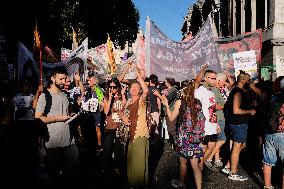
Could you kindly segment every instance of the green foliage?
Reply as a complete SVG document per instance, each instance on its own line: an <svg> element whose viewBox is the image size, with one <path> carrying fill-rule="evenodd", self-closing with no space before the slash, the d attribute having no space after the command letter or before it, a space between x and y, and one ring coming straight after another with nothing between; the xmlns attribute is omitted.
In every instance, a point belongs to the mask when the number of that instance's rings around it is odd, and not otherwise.
<svg viewBox="0 0 284 189"><path fill-rule="evenodd" d="M52 49L58 53L60 52L61 47L65 47L71 49L72 41L72 29L73 27L77 35L77 42L80 44L87 36L89 40L89 46L92 47L105 43L107 39L107 32L116 46L124 47L127 40L134 43L138 29L139 14L131 0L104 0L100 1L92 0L46 0L39 2L35 0L28 0L26 1L20 1L17 5L17 20L19 20L18 26L23 32L18 32L19 39L31 49L32 49L33 39L33 30L35 26L35 19L37 21L41 39L43 46L47 44Z"/></svg>
<svg viewBox="0 0 284 189"><path fill-rule="evenodd" d="M190 22L190 26L189 31L191 31L193 36L197 33L202 26L202 17L201 12L198 6L199 5L194 4L193 7L193 9Z"/></svg>
<svg viewBox="0 0 284 189"><path fill-rule="evenodd" d="M213 9L212 8L213 4L212 0L205 0L205 1L202 7L202 13L203 19L205 22L207 18L210 13Z"/></svg>

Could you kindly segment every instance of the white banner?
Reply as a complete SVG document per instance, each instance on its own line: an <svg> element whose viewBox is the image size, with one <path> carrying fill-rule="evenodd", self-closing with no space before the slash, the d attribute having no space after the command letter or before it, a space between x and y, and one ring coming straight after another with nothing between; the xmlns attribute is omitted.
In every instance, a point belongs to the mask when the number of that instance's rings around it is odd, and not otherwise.
<svg viewBox="0 0 284 189"><path fill-rule="evenodd" d="M279 55L276 55L276 71L277 77L282 76L284 76L284 57Z"/></svg>
<svg viewBox="0 0 284 189"><path fill-rule="evenodd" d="M257 66L255 50L250 50L252 51L247 51L235 53L233 53L234 67L235 71L235 75L236 77L239 75L240 71L241 70L247 73L254 79L258 77Z"/></svg>

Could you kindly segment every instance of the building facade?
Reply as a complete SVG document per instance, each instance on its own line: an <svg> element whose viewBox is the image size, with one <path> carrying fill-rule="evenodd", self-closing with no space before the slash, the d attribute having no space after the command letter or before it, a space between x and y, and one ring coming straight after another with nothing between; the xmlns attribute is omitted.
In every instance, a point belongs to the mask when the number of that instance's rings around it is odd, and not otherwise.
<svg viewBox="0 0 284 189"><path fill-rule="evenodd" d="M273 71L273 78L277 77L276 72L276 65L281 65L281 62L284 66L284 0L202 0L195 2L202 6L209 2L212 4L212 10L215 9L216 10L214 14L216 18L218 18L215 22L219 37L233 36L247 32L254 31L261 28L263 30L262 37L262 61L259 68L262 69L268 69L268 71ZM185 22L189 28L191 21L190 17L194 14L190 8L185 18ZM190 31L186 31L184 29L183 34L185 37ZM281 68L277 66L277 74Z"/></svg>

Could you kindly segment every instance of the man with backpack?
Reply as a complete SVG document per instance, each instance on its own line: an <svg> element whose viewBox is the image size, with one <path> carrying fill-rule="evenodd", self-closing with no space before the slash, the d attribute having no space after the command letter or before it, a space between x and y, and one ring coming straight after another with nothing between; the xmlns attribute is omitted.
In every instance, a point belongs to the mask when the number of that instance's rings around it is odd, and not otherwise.
<svg viewBox="0 0 284 189"><path fill-rule="evenodd" d="M67 96L62 90L63 90L66 80L68 74L64 67L55 67L51 74L51 83L49 88L39 96L35 113L35 118L41 119L43 123L47 124L48 131L49 137L45 143L47 152L47 168L50 173L52 177L65 176L76 176L78 172L79 168L79 154L77 146L76 146L73 138L71 137L69 125L64 123L70 118L68 108L69 104Z"/></svg>
<svg viewBox="0 0 284 189"><path fill-rule="evenodd" d="M265 130L266 134L265 135L265 142L263 146L263 163L264 187L266 189L275 189L271 184L271 174L272 168L276 163L279 158L282 164L282 168L283 170L284 150L284 78L280 82L280 91L273 95L271 99L269 111L267 113L267 118L268 122L267 126ZM284 184L282 180L282 188L284 188ZM284 172L281 173L283 174L282 178L284 178Z"/></svg>

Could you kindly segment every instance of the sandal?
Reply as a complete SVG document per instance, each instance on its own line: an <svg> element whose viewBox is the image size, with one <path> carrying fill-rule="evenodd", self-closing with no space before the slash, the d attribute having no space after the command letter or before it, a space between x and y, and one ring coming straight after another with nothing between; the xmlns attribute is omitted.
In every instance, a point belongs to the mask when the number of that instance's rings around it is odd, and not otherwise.
<svg viewBox="0 0 284 189"><path fill-rule="evenodd" d="M185 185L179 181L175 179L174 178L171 182L171 184L174 188L181 189L185 189Z"/></svg>

